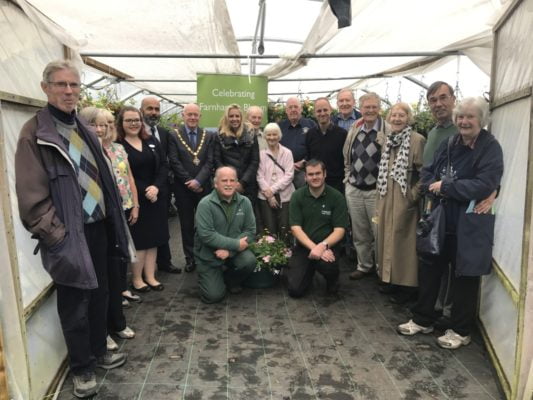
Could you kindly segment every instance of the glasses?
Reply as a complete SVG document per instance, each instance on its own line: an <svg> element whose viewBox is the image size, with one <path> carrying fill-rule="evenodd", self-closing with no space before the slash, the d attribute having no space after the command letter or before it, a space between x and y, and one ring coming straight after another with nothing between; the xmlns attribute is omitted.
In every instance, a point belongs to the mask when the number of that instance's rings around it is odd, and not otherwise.
<svg viewBox="0 0 533 400"><path fill-rule="evenodd" d="M139 119L124 119L124 123L131 125L138 124L140 124L141 120Z"/></svg>
<svg viewBox="0 0 533 400"><path fill-rule="evenodd" d="M70 89L75 90L80 89L81 84L80 83L72 82L59 81L57 82L48 82L48 84L52 85L59 88L63 90L67 89L67 87L70 87Z"/></svg>
<svg viewBox="0 0 533 400"><path fill-rule="evenodd" d="M439 100L442 104L442 102L445 102L451 98L451 96L449 95L443 94L438 97L430 97L428 101L430 105L431 103L432 105L436 104Z"/></svg>

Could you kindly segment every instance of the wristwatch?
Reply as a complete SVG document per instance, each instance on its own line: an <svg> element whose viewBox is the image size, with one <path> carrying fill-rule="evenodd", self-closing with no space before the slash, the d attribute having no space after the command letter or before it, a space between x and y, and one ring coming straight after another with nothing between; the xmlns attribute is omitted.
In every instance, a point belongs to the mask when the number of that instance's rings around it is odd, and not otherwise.
<svg viewBox="0 0 533 400"><path fill-rule="evenodd" d="M320 243L324 245L326 249L329 249L329 246L327 242L325 241L324 241Z"/></svg>

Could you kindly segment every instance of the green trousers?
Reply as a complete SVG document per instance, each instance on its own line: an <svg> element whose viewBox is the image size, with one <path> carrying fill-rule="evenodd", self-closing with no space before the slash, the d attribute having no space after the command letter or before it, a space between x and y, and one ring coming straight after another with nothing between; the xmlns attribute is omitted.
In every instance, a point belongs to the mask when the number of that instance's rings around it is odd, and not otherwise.
<svg viewBox="0 0 533 400"><path fill-rule="evenodd" d="M226 292L226 286L233 287L239 286L254 270L256 265L256 258L252 251L248 249L238 253L234 256L225 260L225 269L222 265L214 266L197 264L197 271L201 300L206 303L214 303L219 302L224 299Z"/></svg>

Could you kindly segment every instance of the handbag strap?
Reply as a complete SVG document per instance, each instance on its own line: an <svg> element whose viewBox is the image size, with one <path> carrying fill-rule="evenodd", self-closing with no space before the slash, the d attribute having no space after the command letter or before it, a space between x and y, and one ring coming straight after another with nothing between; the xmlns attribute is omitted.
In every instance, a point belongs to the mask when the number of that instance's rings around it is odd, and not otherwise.
<svg viewBox="0 0 533 400"><path fill-rule="evenodd" d="M266 153L269 158L273 161L275 165L279 167L283 172L284 174L285 172L285 170L277 161L271 154L267 153Z"/></svg>
<svg viewBox="0 0 533 400"><path fill-rule="evenodd" d="M454 138L455 140L455 135L453 135L449 137L447 147L447 162L446 173L446 177L451 177L451 157L450 155L451 151L451 147L453 146Z"/></svg>

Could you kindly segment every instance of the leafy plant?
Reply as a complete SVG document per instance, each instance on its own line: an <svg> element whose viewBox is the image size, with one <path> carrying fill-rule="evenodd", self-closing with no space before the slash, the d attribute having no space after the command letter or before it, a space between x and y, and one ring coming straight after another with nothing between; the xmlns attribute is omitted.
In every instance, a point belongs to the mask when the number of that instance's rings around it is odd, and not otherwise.
<svg viewBox="0 0 533 400"><path fill-rule="evenodd" d="M181 119L177 113L167 114L169 113L165 114L162 114L159 123L159 125L168 130L177 129L183 122L182 117Z"/></svg>
<svg viewBox="0 0 533 400"><path fill-rule="evenodd" d="M283 266L287 265L288 261L293 252L289 249L284 241L272 235L265 229L265 234L259 238L256 242L251 244L250 248L255 255L256 256L257 262L255 271L268 270L274 274L278 274Z"/></svg>
<svg viewBox="0 0 533 400"><path fill-rule="evenodd" d="M93 96L90 91L86 89L82 89L79 105L80 109L86 107L93 106L99 108L106 109L110 111L115 115L117 115L121 108L127 105L132 105L136 102L132 99L128 101L120 101L114 89L110 87L97 91L96 97Z"/></svg>

